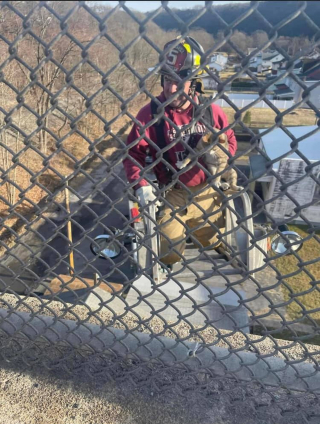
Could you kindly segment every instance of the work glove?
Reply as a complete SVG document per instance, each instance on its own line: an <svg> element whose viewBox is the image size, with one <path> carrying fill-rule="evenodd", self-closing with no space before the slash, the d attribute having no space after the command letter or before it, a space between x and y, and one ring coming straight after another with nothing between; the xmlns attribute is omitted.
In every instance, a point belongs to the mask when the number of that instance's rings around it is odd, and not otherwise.
<svg viewBox="0 0 320 424"><path fill-rule="evenodd" d="M140 203L143 207L147 205L148 203L153 202L156 198L153 187L149 185L145 186L143 186L139 188L136 192L136 195ZM160 202L156 200L155 205L156 207L160 206Z"/></svg>

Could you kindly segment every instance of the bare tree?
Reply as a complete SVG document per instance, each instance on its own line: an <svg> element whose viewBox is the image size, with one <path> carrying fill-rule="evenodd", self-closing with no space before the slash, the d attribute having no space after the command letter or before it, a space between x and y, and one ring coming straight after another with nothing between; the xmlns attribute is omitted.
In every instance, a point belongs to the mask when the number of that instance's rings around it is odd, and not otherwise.
<svg viewBox="0 0 320 424"><path fill-rule="evenodd" d="M252 41L252 47L257 48L258 46L258 48L268 41L269 38L267 33L264 31L257 31L253 33L251 37Z"/></svg>
<svg viewBox="0 0 320 424"><path fill-rule="evenodd" d="M200 29L198 30L191 30L189 34L190 36L194 38L201 44L205 51L206 51L212 48L215 42L215 41L212 35L205 31L205 30Z"/></svg>
<svg viewBox="0 0 320 424"><path fill-rule="evenodd" d="M10 132L8 129L4 129L0 134L0 142L1 146L0 149L1 167L4 172L7 172L7 176L5 180L6 194L7 201L11 205L15 205L16 195L17 173L17 166L12 160L13 154L17 154L20 149L20 134L18 131L15 133ZM18 120L16 124L20 127L21 123L21 108L18 114Z"/></svg>
<svg viewBox="0 0 320 424"><path fill-rule="evenodd" d="M292 55L293 56L302 49L310 45L311 44L309 39L306 37L294 37L290 39L287 49L288 49L288 54Z"/></svg>

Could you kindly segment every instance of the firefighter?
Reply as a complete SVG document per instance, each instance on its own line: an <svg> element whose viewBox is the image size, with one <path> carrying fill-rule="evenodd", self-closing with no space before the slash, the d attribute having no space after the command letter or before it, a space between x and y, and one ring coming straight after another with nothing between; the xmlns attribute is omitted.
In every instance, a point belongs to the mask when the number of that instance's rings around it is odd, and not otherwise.
<svg viewBox="0 0 320 424"><path fill-rule="evenodd" d="M135 122L127 139L128 153L123 162L129 184L134 182L135 195L143 208L150 202L157 202L156 190L143 177L143 170L146 165L146 158L149 153L156 160L160 150L167 146L172 146L162 157L162 161L154 165L154 172L161 187L169 184L174 178L174 171L180 172L175 184L171 184L167 192L165 205L158 220L161 242L160 261L168 266L182 259L188 237L199 247L217 248L221 242L216 236L223 233L225 224L221 208L221 195L207 183L208 173L201 159L192 167L184 172L177 169L176 163L189 154L188 146L195 147L198 141L209 129L201 122L193 122L193 125L186 127L194 119L195 107L187 96L197 104L201 103L200 95L203 91L199 76L201 72L201 56L204 52L202 46L190 36L178 44L175 39L165 45L165 62L160 69L162 92L157 98L161 104L166 102L162 116L155 124L147 125L159 112L157 103L153 100L141 109L136 118L140 125ZM212 104L207 109L204 117L211 126L221 130L229 125L226 115L218 105ZM237 143L233 130L229 129L225 133L228 138L230 156L235 155Z"/></svg>

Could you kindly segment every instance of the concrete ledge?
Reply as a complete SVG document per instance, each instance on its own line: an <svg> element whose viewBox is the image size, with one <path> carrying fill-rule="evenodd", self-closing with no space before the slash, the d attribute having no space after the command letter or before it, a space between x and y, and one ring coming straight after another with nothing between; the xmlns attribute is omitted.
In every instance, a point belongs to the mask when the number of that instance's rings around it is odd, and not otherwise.
<svg viewBox="0 0 320 424"><path fill-rule="evenodd" d="M77 350L85 345L91 347L94 351L107 354L111 352L122 358L133 357L145 362L158 361L168 367L181 364L191 371L203 371L207 370L216 375L233 378L244 381L258 381L264 384L276 387L280 386L300 391L310 391L320 393L320 375L317 363L311 364L305 363L303 359L294 362L290 365L284 360L267 355L259 358L256 354L244 352L230 352L230 350L214 346L199 348L197 343L187 342L178 342L167 337L150 335L136 331L129 332L111 327L105 328L92 324L81 324L75 321L53 318L41 315L36 316L23 312L16 312L0 309L1 318L0 329L10 336L10 340L16 336L23 335L36 344L41 338L54 344L64 341Z"/></svg>

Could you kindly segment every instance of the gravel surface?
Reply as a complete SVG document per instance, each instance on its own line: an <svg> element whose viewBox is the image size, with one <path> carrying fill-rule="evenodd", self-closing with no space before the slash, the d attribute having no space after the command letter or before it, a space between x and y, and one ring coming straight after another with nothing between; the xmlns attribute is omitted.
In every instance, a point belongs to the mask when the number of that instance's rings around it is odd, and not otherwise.
<svg viewBox="0 0 320 424"><path fill-rule="evenodd" d="M73 423L84 424L162 424L166 423L175 424L309 424L319 423L320 412L318 399L313 395L291 396L282 389L269 392L254 384L243 386L230 381L215 380L205 389L178 391L176 387L170 387L157 393L156 378L153 383L138 384L136 379L128 375L116 383L111 380L107 381L101 376L90 377L83 371L76 372L71 376L62 369L51 371L35 366L26 367L17 363L13 368L3 362L0 372L1 389L0 424L69 424Z"/></svg>
<svg viewBox="0 0 320 424"><path fill-rule="evenodd" d="M14 360L8 364L5 360L1 360L0 377L1 392L0 411L0 424L66 423L107 424L181 424L289 424L320 423L320 409L319 400L315 394L294 393L282 388L263 387L255 382L246 383L207 374L193 374L178 366L167 369L158 363L143 363L133 359L125 361L84 350L76 353L64 345L52 347L43 340L37 348L28 346L25 340L18 340L6 346L2 340L1 356ZM269 337L246 335L220 330L220 334L212 328L205 328L198 336L190 335L190 327L186 322L172 323L170 330L164 330L162 320L155 318L148 322L148 328L139 326L135 315L128 313L121 319L115 320L111 312L102 310L91 316L87 307L78 305L64 304L60 302L3 295L0 307L7 309L13 307L19 311L59 317L64 319L83 320L99 325L103 322L117 328L144 331L175 338L179 336L189 341L202 341L222 347L236 349L257 349L260 354L271 354L283 358L311 360L305 356L305 349L296 342L277 340L278 345ZM308 352L318 352L318 346L308 345Z"/></svg>

